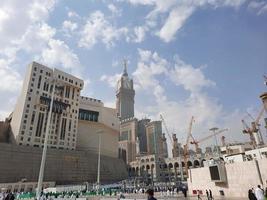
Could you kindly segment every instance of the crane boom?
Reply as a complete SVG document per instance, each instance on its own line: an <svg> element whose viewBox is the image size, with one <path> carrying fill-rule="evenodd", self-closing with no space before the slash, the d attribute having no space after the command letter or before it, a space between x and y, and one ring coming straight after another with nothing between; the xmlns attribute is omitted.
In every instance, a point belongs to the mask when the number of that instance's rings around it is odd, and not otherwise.
<svg viewBox="0 0 267 200"><path fill-rule="evenodd" d="M227 129L223 129L217 132L214 133L216 134L211 134L197 141L197 143L200 143L208 139L220 134L220 133L230 130L226 128Z"/></svg>
<svg viewBox="0 0 267 200"><path fill-rule="evenodd" d="M171 143L173 143L172 138L167 127L165 120L161 114L160 113L160 117L165 129L167 134L169 138Z"/></svg>
<svg viewBox="0 0 267 200"><path fill-rule="evenodd" d="M241 120L241 121L243 125L244 128L243 133L244 131L249 132L250 130L250 128L244 119Z"/></svg>
<svg viewBox="0 0 267 200"><path fill-rule="evenodd" d="M190 144L189 143L189 139L192 138L192 127L194 119L194 116L192 116L189 126L188 133L187 134L186 145Z"/></svg>
<svg viewBox="0 0 267 200"><path fill-rule="evenodd" d="M194 116L192 116L189 126L189 127L186 140L186 144L184 146L184 159L186 172L187 178L188 176L188 166L187 162L188 162L189 153L188 148L189 150L189 140L192 136L192 127L194 120Z"/></svg>

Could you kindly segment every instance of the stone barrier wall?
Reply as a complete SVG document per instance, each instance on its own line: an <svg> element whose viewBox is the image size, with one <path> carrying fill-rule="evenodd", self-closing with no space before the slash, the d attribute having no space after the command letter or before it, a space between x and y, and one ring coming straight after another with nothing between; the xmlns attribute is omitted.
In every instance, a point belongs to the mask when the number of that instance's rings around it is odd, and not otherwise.
<svg viewBox="0 0 267 200"><path fill-rule="evenodd" d="M248 161L246 162L242 162L227 164L225 166L227 178L227 183L216 183L211 181L210 176L209 168L207 167L198 168L190 169L189 172L188 184L189 194L192 195L194 190L201 190L205 196L205 189L211 189L214 196L219 196L221 191L223 191L226 197L237 197L241 198L243 197L247 197L249 188L256 188L261 182L260 177L257 170L256 161ZM267 159L262 159L258 161L260 172L263 182L264 186L266 186L267 174Z"/></svg>
<svg viewBox="0 0 267 200"><path fill-rule="evenodd" d="M68 150L48 149L44 177L44 181L54 181L58 184L64 184L79 183L87 181L90 182L96 182L97 174L97 167L98 155L88 151L74 151ZM0 143L0 183L18 182L22 179L26 179L34 182L38 180L39 169L41 161L42 149L33 147L21 146L10 144ZM101 174L100 178L102 183L107 183L122 180L127 177L127 172L125 163L119 159L105 156L101 156Z"/></svg>

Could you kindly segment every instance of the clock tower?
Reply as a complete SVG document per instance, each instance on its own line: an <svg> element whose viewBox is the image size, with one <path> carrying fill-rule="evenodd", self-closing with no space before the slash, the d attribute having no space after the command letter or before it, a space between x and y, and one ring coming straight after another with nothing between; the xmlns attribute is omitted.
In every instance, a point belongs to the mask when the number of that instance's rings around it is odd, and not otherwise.
<svg viewBox="0 0 267 200"><path fill-rule="evenodd" d="M116 98L116 105L117 115L121 121L122 120L128 119L134 117L134 100L135 92L133 86L133 80L128 77L127 68L127 64L125 59L124 62L124 68L123 73L121 77L118 81L117 85Z"/></svg>

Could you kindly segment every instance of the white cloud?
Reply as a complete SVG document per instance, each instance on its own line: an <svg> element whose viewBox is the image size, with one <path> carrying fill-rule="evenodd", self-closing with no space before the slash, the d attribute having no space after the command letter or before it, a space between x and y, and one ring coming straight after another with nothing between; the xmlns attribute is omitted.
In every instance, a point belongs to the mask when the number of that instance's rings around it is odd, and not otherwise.
<svg viewBox="0 0 267 200"><path fill-rule="evenodd" d="M258 11L258 15L260 15L266 12L267 12L267 3Z"/></svg>
<svg viewBox="0 0 267 200"><path fill-rule="evenodd" d="M117 83L121 76L121 74L116 74L114 75L102 75L100 79L102 81L107 83L110 87L115 88L117 85Z"/></svg>
<svg viewBox="0 0 267 200"><path fill-rule="evenodd" d="M107 48L108 48L114 45L114 41L118 41L121 37L126 35L128 31L129 30L125 27L118 28L110 23L105 17L103 13L100 11L94 11L89 17L86 21L86 23L82 29L81 34L81 38L79 42L79 47L84 47L89 49L95 45L96 43L100 41L105 44Z"/></svg>
<svg viewBox="0 0 267 200"><path fill-rule="evenodd" d="M210 127L217 126L222 129L226 127L230 128L232 134L237 134L228 139L232 139L230 140L245 138L241 135L240 122L240 117L241 115L239 111L227 112L223 112L223 107L216 98L210 96L205 92L205 88L215 87L216 83L205 76L203 69L194 67L186 63L177 56L172 63L158 55L158 53L145 50L139 49L139 59L136 71L133 73L134 81L139 87L138 91L139 95L147 95L155 101L144 107L140 106L137 107L137 113L148 116L155 120L159 120L159 114L163 115L170 129L174 129L178 136L179 139L185 139L191 115L195 117L195 122L193 126L193 135L198 139L207 135ZM169 97L167 92L169 84L175 84L177 88L177 91L183 89L189 92L187 96L175 101ZM164 83L165 81L169 82L166 86ZM175 88L171 91L175 93ZM226 137L229 133L225 133Z"/></svg>
<svg viewBox="0 0 267 200"><path fill-rule="evenodd" d="M76 12L72 11L69 11L68 14L69 19L70 18L79 17L79 16Z"/></svg>
<svg viewBox="0 0 267 200"><path fill-rule="evenodd" d="M170 71L170 77L173 82L177 85L181 85L185 88L184 89L195 93L201 91L202 88L206 87L215 86L215 82L212 81L208 79L206 79L201 69L202 68L193 68L191 65L187 64L178 57L177 57L174 69Z"/></svg>
<svg viewBox="0 0 267 200"><path fill-rule="evenodd" d="M55 34L53 29L51 27L47 26L45 22L48 18L49 14L53 9L55 5L55 0L31 0L24 2L17 0L11 1L5 1L1 2L0 7L0 53L1 87L0 91L7 91L14 92L19 90L21 85L22 79L19 74L13 66L16 65L17 60L17 52L20 51L28 52L30 51L36 53L38 49L43 47L51 37Z"/></svg>
<svg viewBox="0 0 267 200"><path fill-rule="evenodd" d="M62 24L63 31L64 29L66 32L71 31L72 32L78 28L78 27L77 23L67 20L65 20Z"/></svg>
<svg viewBox="0 0 267 200"><path fill-rule="evenodd" d="M64 42L59 40L51 39L48 44L48 48L44 49L42 52L42 61L50 66L56 66L58 65L64 67L62 68L71 69L79 68L81 65L78 57Z"/></svg>
<svg viewBox="0 0 267 200"><path fill-rule="evenodd" d="M5 92L5 97L4 95L1 99L2 103L0 106L0 120L5 120L5 118L9 116L14 108L16 103L17 97L18 94L19 96L19 92L17 91L16 91L14 96L14 94L10 94Z"/></svg>
<svg viewBox="0 0 267 200"><path fill-rule="evenodd" d="M136 26L138 27L134 27L134 35L135 33L133 41L137 43L139 43L143 41L144 41L146 32L146 28L141 26Z"/></svg>
<svg viewBox="0 0 267 200"><path fill-rule="evenodd" d="M18 0L11 1L3 1L0 6L0 36L1 34L0 42L1 46L0 47L1 52L7 48L14 47L12 46L17 45L18 41L20 41L23 36L31 26L36 25L47 20L49 13L53 9L55 5L55 1L47 0L42 1L40 0L30 0L25 3L25 2Z"/></svg>
<svg viewBox="0 0 267 200"><path fill-rule="evenodd" d="M141 0L124 0L136 6L137 5L149 6L153 9L147 14L145 23L150 29L150 31L155 32L155 28L161 26L160 30L156 30L156 35L165 42L169 42L173 40L177 32L181 29L188 19L198 8L206 6L210 6L214 8L223 7L227 6L230 7L237 8L248 0L200 0L196 1L188 0L164 0L166 1L148 0L143 1ZM164 22L161 24L162 20Z"/></svg>
<svg viewBox="0 0 267 200"><path fill-rule="evenodd" d="M168 62L164 59L160 58L156 52L151 52L147 50L138 49L138 52L141 59L140 60L137 65L137 68L133 74L133 76L135 80L135 85L139 88L148 89L158 84L158 82L155 77L157 75L163 74L167 73Z"/></svg>
<svg viewBox="0 0 267 200"><path fill-rule="evenodd" d="M22 48L28 52L39 54L47 45L50 39L54 37L56 33L56 29L55 29L51 27L45 23L41 23L39 24L33 25L28 28L25 33L22 37L18 44L19 47Z"/></svg>
<svg viewBox="0 0 267 200"><path fill-rule="evenodd" d="M267 2L265 1L251 1L248 5L248 9L252 11L256 11L257 15L260 15L264 13L265 12L267 12Z"/></svg>
<svg viewBox="0 0 267 200"><path fill-rule="evenodd" d="M22 77L16 71L12 70L13 69L9 67L9 63L2 59L0 59L0 92L17 92L21 89L22 81ZM2 103L4 103L3 101Z"/></svg>
<svg viewBox="0 0 267 200"><path fill-rule="evenodd" d="M122 10L118 8L113 4L109 4L108 7L108 8L112 13L113 15L120 16L122 11Z"/></svg>
<svg viewBox="0 0 267 200"><path fill-rule="evenodd" d="M166 42L170 42L174 37L177 31L178 30L182 27L189 16L191 16L194 11L194 7L180 6L176 7L178 8L173 9L170 13L163 26L157 34L162 40Z"/></svg>
<svg viewBox="0 0 267 200"><path fill-rule="evenodd" d="M153 5L155 2L155 0L128 0L131 4L138 5L138 4L145 5Z"/></svg>

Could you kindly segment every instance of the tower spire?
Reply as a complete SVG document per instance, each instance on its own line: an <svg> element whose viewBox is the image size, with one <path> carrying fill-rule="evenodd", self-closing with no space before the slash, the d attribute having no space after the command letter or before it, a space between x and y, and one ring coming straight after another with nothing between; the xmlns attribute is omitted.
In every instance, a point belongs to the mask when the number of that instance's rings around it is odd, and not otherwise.
<svg viewBox="0 0 267 200"><path fill-rule="evenodd" d="M128 76L127 69L127 61L125 58L123 61L123 76Z"/></svg>

